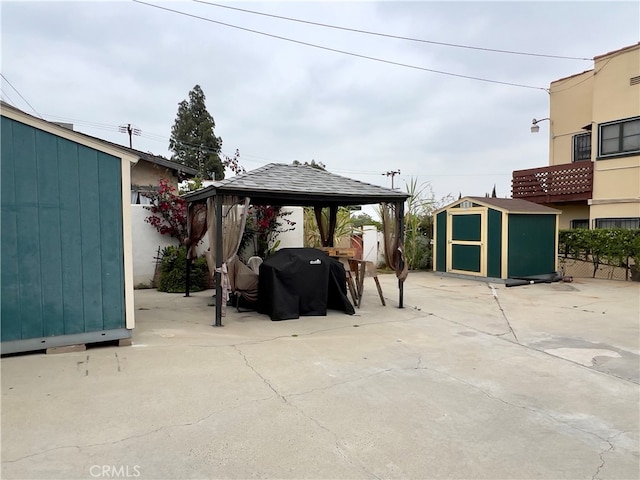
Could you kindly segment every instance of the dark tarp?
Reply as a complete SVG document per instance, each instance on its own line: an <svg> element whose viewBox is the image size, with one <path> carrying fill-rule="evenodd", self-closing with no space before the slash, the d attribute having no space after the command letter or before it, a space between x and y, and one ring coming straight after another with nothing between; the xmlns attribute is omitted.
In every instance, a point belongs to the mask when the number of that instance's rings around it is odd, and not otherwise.
<svg viewBox="0 0 640 480"><path fill-rule="evenodd" d="M299 318L299 316L325 316L328 309L339 310L351 315L356 313L346 294L346 275L343 265L337 260L330 257L323 251L312 248L286 248L278 251L260 265L258 312L269 315L272 320L282 320Z"/></svg>

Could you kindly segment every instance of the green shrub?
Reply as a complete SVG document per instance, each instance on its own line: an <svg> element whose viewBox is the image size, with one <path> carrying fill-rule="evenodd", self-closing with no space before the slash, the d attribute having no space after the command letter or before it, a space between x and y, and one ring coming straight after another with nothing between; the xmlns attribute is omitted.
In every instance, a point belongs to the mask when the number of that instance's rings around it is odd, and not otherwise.
<svg viewBox="0 0 640 480"><path fill-rule="evenodd" d="M182 293L186 291L186 247L182 246L180 247L168 246L163 251L157 290L170 293ZM208 269L205 257L198 257L192 262L190 276L190 291L194 292L201 291L207 288L207 281Z"/></svg>
<svg viewBox="0 0 640 480"><path fill-rule="evenodd" d="M626 267L628 272L634 263L636 271L640 261L640 229L631 229L612 228L608 229L596 229L592 230L584 229L560 230L559 235L559 254L593 262L594 268L593 273L594 277L599 264L606 264Z"/></svg>

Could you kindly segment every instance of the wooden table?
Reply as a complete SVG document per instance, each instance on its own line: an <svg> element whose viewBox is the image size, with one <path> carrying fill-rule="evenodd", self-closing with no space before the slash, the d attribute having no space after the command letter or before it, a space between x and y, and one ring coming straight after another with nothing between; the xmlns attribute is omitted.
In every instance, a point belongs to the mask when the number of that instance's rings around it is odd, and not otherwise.
<svg viewBox="0 0 640 480"><path fill-rule="evenodd" d="M360 307L362 301L364 285L364 278L368 272L374 279L382 305L386 307L386 304L373 262L366 261L354 258L355 252L355 248L333 247L322 247L319 248L330 256L339 260L345 268L347 286L353 300L355 306Z"/></svg>

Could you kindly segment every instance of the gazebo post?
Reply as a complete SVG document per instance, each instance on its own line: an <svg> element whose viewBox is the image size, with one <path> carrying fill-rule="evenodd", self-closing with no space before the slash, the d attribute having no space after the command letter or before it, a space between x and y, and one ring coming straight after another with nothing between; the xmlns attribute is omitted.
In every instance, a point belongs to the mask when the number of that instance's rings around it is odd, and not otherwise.
<svg viewBox="0 0 640 480"><path fill-rule="evenodd" d="M398 237L398 244L402 247L402 251L398 258L398 265L397 267L400 272L404 269L404 201L397 203L396 213L396 217ZM398 279L399 297L399 308L403 308L403 293L404 279Z"/></svg>
<svg viewBox="0 0 640 480"><path fill-rule="evenodd" d="M222 273L221 273L223 250L223 230L222 207L223 197L218 194L214 196L215 219L215 272L214 276L215 282L215 292L216 297L215 306L215 322L214 326L218 327L222 326L222 302L225 301L222 297Z"/></svg>
<svg viewBox="0 0 640 480"><path fill-rule="evenodd" d="M329 222L327 238L328 242L328 247L334 247L335 241L335 233L337 221L337 215L338 207L335 205L331 205L329 208Z"/></svg>

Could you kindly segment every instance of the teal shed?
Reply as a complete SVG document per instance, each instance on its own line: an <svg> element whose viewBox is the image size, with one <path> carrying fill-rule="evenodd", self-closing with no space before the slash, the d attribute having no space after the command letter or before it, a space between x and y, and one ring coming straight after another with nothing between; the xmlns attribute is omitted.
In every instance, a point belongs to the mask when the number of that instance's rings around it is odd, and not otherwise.
<svg viewBox="0 0 640 480"><path fill-rule="evenodd" d="M35 117L3 103L1 110L1 180L1 337L0 350L2 354L121 339L131 337L134 321L131 221L130 210L130 170L137 157L115 146Z"/></svg>
<svg viewBox="0 0 640 480"><path fill-rule="evenodd" d="M464 197L434 212L433 270L440 272L444 272L482 277L503 279L551 274L557 271L558 229L558 218L560 211L520 199L508 199L477 197Z"/></svg>

